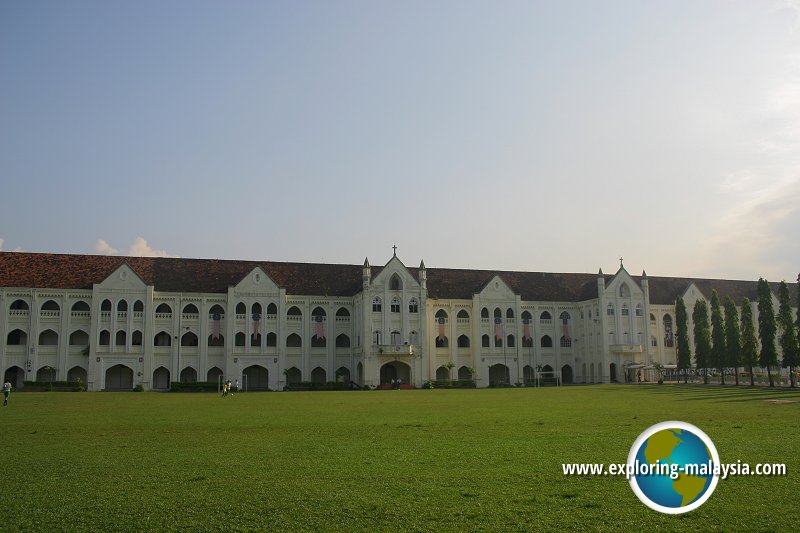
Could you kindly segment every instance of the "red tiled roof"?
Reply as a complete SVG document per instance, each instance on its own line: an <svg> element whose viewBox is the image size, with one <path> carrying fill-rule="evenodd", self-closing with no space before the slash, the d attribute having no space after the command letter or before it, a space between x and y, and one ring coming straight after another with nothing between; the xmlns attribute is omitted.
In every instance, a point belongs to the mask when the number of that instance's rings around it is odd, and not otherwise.
<svg viewBox="0 0 800 533"><path fill-rule="evenodd" d="M161 258L10 252L0 252L0 287L91 289L92 285L101 282L125 262L149 285L162 292L226 293L229 287L237 284L258 265L289 295L352 296L362 290L362 265L352 265L199 259ZM431 298L448 299L471 299L474 294L480 292L496 274L514 291L527 301L584 301L597 298L597 274L528 272L427 268L428 293ZM649 277L650 303L669 305L694 282L708 298L715 287L722 298L729 295L739 304L744 296L756 301L756 282L689 278ZM794 282L790 287L793 305L797 306L797 288ZM372 279L379 274L383 267L371 267ZM418 279L419 268L408 268L411 275ZM774 293L778 292L778 283L770 283ZM641 284L641 277L633 276L636 283ZM614 277L605 275L606 284Z"/></svg>

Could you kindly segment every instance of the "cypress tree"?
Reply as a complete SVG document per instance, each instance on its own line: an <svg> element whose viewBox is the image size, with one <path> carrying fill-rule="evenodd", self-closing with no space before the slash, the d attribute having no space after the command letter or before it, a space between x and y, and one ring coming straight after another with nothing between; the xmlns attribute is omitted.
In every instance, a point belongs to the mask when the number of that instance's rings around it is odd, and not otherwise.
<svg viewBox="0 0 800 533"><path fill-rule="evenodd" d="M781 329L780 342L783 354L782 363L782 367L789 367L791 387L795 388L795 380L794 369L800 362L800 349L798 346L798 338L792 314L790 294L787 283L782 280L779 290L779 302L778 323Z"/></svg>
<svg viewBox="0 0 800 533"><path fill-rule="evenodd" d="M712 345L710 357L711 365L720 372L721 385L725 385L724 375L724 371L727 365L726 357L727 351L726 352L725 336L721 305L718 293L716 289L712 290L711 307Z"/></svg>
<svg viewBox="0 0 800 533"><path fill-rule="evenodd" d="M688 334L688 316L685 304L681 296L676 302L677 349L677 368L683 371L684 377L684 383L687 383L687 372L691 367L691 352Z"/></svg>
<svg viewBox="0 0 800 533"><path fill-rule="evenodd" d="M741 325L741 334L742 344L741 363L749 368L751 385L754 386L754 372L753 368L758 364L758 344L756 338L755 327L752 310L751 302L745 297L742 302Z"/></svg>
<svg viewBox="0 0 800 533"><path fill-rule="evenodd" d="M739 386L738 372L738 368L741 364L741 336L739 324L739 317L735 303L731 297L726 297L724 305L725 315L726 355L727 364L734 369L735 385Z"/></svg>
<svg viewBox="0 0 800 533"><path fill-rule="evenodd" d="M777 356L777 352L775 340L777 328L772 298L772 294L767 281L763 278L759 278L758 285L758 327L761 350L759 354L759 365L767 368L770 387L774 387L774 383L771 372L771 367L778 364Z"/></svg>
<svg viewBox="0 0 800 533"><path fill-rule="evenodd" d="M696 363L696 367L703 370L704 384L708 384L708 373L711 344L708 314L708 306L704 300L698 300L695 304L692 317L694 324L695 357Z"/></svg>

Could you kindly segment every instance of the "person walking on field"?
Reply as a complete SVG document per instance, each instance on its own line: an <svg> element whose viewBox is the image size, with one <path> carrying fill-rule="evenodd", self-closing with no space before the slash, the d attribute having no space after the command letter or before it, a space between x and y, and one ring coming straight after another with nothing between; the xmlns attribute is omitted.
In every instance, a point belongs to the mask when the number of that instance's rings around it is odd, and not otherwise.
<svg viewBox="0 0 800 533"><path fill-rule="evenodd" d="M223 397L227 396L228 392L228 383L227 381L223 383L222 390L222 397Z"/></svg>
<svg viewBox="0 0 800 533"><path fill-rule="evenodd" d="M5 382L3 385L3 391L4 397L3 406L7 406L8 404L8 400L11 390L12 387L10 382Z"/></svg>

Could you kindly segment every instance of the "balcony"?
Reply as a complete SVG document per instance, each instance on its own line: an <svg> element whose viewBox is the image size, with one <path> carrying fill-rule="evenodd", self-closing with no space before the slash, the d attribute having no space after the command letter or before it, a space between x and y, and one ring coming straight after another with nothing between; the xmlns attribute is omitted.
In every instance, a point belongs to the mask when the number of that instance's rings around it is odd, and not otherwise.
<svg viewBox="0 0 800 533"><path fill-rule="evenodd" d="M391 356L414 356L414 345L408 344L380 344L378 345L373 345L373 353L378 355Z"/></svg>
<svg viewBox="0 0 800 533"><path fill-rule="evenodd" d="M612 344L608 347L612 353L619 354L644 354L643 345L639 344Z"/></svg>

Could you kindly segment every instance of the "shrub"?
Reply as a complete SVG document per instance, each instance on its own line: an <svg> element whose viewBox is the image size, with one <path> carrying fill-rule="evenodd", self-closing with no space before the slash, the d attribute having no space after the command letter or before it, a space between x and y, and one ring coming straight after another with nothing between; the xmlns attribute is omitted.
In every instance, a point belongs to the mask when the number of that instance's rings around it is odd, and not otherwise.
<svg viewBox="0 0 800 533"><path fill-rule="evenodd" d="M134 392L143 392L144 390L143 384L139 383L133 389Z"/></svg>

